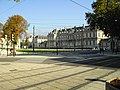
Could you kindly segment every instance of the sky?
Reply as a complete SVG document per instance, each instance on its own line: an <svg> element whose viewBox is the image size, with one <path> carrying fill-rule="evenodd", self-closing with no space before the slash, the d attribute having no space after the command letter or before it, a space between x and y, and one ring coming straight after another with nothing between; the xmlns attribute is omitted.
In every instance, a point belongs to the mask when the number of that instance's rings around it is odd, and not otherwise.
<svg viewBox="0 0 120 90"><path fill-rule="evenodd" d="M21 1L17 3L12 0L0 0L0 22L4 24L7 20L10 17L14 15L21 15L24 19L28 20L27 21L30 25L27 31L27 32L32 34L33 28L34 25L35 27L35 34L38 35L46 35L54 29L67 28L73 27L76 26L82 26L83 24L87 25L87 21L85 19L85 13L88 12L93 12L89 10L85 8L91 9L91 3L92 4L94 0L72 0L74 1L80 4L80 5L75 4L69 0L21 0ZM84 8L80 6L81 5L86 7Z"/></svg>

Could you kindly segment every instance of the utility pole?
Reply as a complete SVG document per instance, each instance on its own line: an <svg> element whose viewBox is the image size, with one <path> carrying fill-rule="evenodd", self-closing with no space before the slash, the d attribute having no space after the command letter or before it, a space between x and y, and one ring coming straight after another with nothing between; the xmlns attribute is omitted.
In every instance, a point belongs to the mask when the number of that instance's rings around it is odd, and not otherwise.
<svg viewBox="0 0 120 90"><path fill-rule="evenodd" d="M34 53L35 42L34 42L35 30L35 26L33 26L33 51Z"/></svg>
<svg viewBox="0 0 120 90"><path fill-rule="evenodd" d="M76 39L75 35L76 31L76 25L74 28L73 39L74 37L74 53L75 55L76 47Z"/></svg>

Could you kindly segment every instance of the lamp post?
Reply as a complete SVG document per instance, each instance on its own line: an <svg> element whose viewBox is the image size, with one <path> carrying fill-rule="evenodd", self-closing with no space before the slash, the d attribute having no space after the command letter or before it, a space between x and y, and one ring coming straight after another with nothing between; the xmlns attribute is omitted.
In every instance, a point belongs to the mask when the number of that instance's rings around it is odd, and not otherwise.
<svg viewBox="0 0 120 90"><path fill-rule="evenodd" d="M35 26L33 26L33 51L34 53L35 42L34 43L35 39L34 41L35 31Z"/></svg>
<svg viewBox="0 0 120 90"><path fill-rule="evenodd" d="M73 38L74 42L74 53L75 55L76 47L76 40L75 36L76 30L76 25L74 28Z"/></svg>

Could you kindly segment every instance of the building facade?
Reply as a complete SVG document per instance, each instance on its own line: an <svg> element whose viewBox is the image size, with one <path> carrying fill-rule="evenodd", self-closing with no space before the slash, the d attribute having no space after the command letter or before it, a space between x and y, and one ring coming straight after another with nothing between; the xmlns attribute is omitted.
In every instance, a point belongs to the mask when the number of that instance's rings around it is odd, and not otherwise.
<svg viewBox="0 0 120 90"><path fill-rule="evenodd" d="M86 27L77 27L62 29L58 29L60 30L55 29L47 35L48 39L48 42L47 47L50 48L99 48L99 43L101 39L106 39L107 37L106 38L102 30L97 30L99 29L93 30L91 30L89 26L84 26Z"/></svg>
<svg viewBox="0 0 120 90"><path fill-rule="evenodd" d="M57 40L58 34L58 30L54 29L52 32L48 33L47 37L48 39L47 44L47 48L56 48L57 46Z"/></svg>
<svg viewBox="0 0 120 90"><path fill-rule="evenodd" d="M40 36L35 36L34 40L35 46L35 48L41 48L46 47L47 36L42 36L44 35Z"/></svg>

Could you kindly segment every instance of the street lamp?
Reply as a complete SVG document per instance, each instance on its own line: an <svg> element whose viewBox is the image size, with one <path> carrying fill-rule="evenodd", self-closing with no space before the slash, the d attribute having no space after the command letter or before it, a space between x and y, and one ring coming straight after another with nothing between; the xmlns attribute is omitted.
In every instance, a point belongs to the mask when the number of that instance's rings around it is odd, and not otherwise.
<svg viewBox="0 0 120 90"><path fill-rule="evenodd" d="M76 36L75 38L76 29L76 25L74 28L73 38L74 40L74 55L75 53L76 49L75 51L76 47L76 38L75 40Z"/></svg>
<svg viewBox="0 0 120 90"><path fill-rule="evenodd" d="M35 39L34 41L35 37L34 39L35 33L35 26L33 26L33 51L34 53L35 45Z"/></svg>

